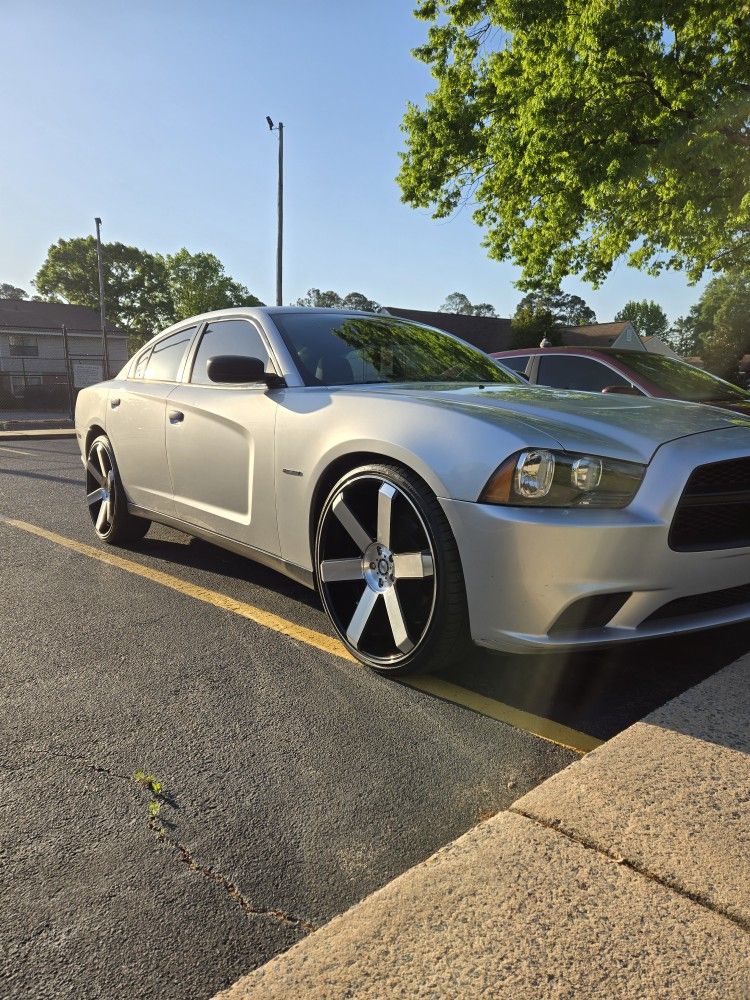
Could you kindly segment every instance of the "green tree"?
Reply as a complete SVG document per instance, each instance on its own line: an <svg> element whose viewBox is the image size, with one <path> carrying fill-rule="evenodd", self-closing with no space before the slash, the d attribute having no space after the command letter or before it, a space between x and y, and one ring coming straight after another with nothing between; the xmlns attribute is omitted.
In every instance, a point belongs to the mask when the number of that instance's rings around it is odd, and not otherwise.
<svg viewBox="0 0 750 1000"><path fill-rule="evenodd" d="M173 321L173 312L163 260L159 256L115 241L102 246L106 313L109 321L137 336L148 337ZM33 281L42 299L99 308L99 294L96 243L92 236L59 240L48 249L47 256Z"/></svg>
<svg viewBox="0 0 750 1000"><path fill-rule="evenodd" d="M520 310L530 309L533 314L549 312L555 326L576 326L596 323L596 316L594 312L580 296L563 292L559 287L551 289L541 287L537 287L526 294L520 301L517 307L516 314Z"/></svg>
<svg viewBox="0 0 750 1000"><path fill-rule="evenodd" d="M0 285L0 299L14 299L21 300L28 299L28 293L24 290L11 284L2 282Z"/></svg>
<svg viewBox="0 0 750 1000"><path fill-rule="evenodd" d="M472 304L466 295L460 292L456 292L449 294L438 311L448 313L469 315L495 317L497 315L493 305L486 303L482 303Z"/></svg>
<svg viewBox="0 0 750 1000"><path fill-rule="evenodd" d="M707 285L696 307L691 311L694 330L700 344L700 354L708 370L727 378L735 379L739 361L743 355L750 352L750 271L729 273L713 280Z"/></svg>
<svg viewBox="0 0 750 1000"><path fill-rule="evenodd" d="M226 274L222 263L215 255L206 252L190 253L185 247L176 253L160 258L166 274L166 288L171 304L172 322L212 310L241 306L255 306L262 305L261 301L244 286Z"/></svg>
<svg viewBox="0 0 750 1000"><path fill-rule="evenodd" d="M430 23L427 40L414 54L429 66L437 84L422 108L410 103L402 124L407 142L398 179L405 201L416 207L432 207L435 217L445 217L470 200L475 205L474 220L483 227L489 256L500 261L511 257L522 269L522 288L541 282L555 286L565 275L578 274L598 286L620 257L654 275L665 268L685 269L693 282L707 269L717 272L750 264L750 16L747 4L729 0L685 0L656 4L640 0L542 0L534 5L513 0L419 0L415 16Z"/></svg>
<svg viewBox="0 0 750 1000"><path fill-rule="evenodd" d="M614 317L615 321L621 321L628 320L639 335L644 336L657 336L662 338L666 335L669 328L669 321L662 307L655 302L643 299L639 301L629 300L617 313Z"/></svg>
<svg viewBox="0 0 750 1000"><path fill-rule="evenodd" d="M377 311L379 304L362 293L354 290L343 296L332 290L322 291L317 288L310 288L305 295L296 300L295 305L304 307L348 309L371 312Z"/></svg>
<svg viewBox="0 0 750 1000"><path fill-rule="evenodd" d="M295 305L303 307L328 308L343 308L343 300L341 296L333 290L323 291L317 288L310 288L305 295L296 300Z"/></svg>
<svg viewBox="0 0 750 1000"><path fill-rule="evenodd" d="M260 305L260 301L242 285L226 275L222 263L211 253L190 254L185 248L172 255L162 256L136 247L115 242L103 244L102 249L107 320L131 333L131 347L136 347L161 329L180 319L202 312L239 305ZM95 239L89 236L60 240L49 248L46 258L35 278L34 284L42 299L99 308L98 272Z"/></svg>
<svg viewBox="0 0 750 1000"><path fill-rule="evenodd" d="M519 305L511 321L514 348L531 347L538 347L545 340L556 346L560 343L560 328L551 312L547 309L534 310L530 305L523 306Z"/></svg>
<svg viewBox="0 0 750 1000"><path fill-rule="evenodd" d="M342 304L345 309L348 309L371 312L376 312L379 307L378 303L370 299L362 293L354 291L344 296Z"/></svg>
<svg viewBox="0 0 750 1000"><path fill-rule="evenodd" d="M693 307L687 315L676 320L667 332L665 339L675 352L684 358L696 357L700 355L701 349L701 343L696 330L696 315L697 307Z"/></svg>

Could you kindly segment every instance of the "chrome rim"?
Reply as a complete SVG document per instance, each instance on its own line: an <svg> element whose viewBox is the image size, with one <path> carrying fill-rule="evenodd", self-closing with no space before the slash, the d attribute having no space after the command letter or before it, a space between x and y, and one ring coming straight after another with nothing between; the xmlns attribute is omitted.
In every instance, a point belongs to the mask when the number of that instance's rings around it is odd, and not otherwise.
<svg viewBox="0 0 750 1000"><path fill-rule="evenodd" d="M113 523L115 498L114 487L114 462L111 454L103 442L95 442L90 449L86 466L87 492L87 503L94 527L98 534L107 535Z"/></svg>
<svg viewBox="0 0 750 1000"><path fill-rule="evenodd" d="M363 475L351 479L329 498L320 521L316 551L319 584L324 605L340 635L353 650L369 660L384 664L396 665L411 655L424 639L433 616L437 589L436 560L431 536L419 511L409 497L391 482L381 477Z"/></svg>

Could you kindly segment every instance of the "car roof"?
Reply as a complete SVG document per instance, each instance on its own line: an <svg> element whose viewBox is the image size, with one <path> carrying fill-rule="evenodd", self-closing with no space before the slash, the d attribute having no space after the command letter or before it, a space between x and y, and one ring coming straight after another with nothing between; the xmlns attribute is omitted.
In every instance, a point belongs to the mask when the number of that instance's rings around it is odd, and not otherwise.
<svg viewBox="0 0 750 1000"><path fill-rule="evenodd" d="M641 354L646 352L631 348L595 347L559 346L550 346L552 347L521 348L490 353L493 358L499 358L526 355L548 354L553 353L560 354L571 353L589 355L604 354L608 355L631 354Z"/></svg>

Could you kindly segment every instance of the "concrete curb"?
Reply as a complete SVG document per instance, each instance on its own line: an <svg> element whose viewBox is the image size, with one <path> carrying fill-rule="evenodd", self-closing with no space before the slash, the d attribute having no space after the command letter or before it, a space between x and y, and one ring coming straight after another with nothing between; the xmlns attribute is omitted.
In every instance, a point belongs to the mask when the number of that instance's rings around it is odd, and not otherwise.
<svg viewBox="0 0 750 1000"><path fill-rule="evenodd" d="M745 1000L750 996L750 703L748 692L750 655L722 670L525 795L508 810L483 823L219 995L220 1000L284 1000L288 997L371 1000L506 998L516 1000L547 998L655 997Z"/></svg>

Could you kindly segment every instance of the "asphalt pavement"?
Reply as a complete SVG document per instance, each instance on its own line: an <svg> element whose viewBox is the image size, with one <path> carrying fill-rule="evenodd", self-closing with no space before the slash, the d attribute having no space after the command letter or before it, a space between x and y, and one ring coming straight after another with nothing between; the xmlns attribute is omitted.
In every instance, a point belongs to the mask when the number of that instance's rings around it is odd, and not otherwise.
<svg viewBox="0 0 750 1000"><path fill-rule="evenodd" d="M327 636L331 633L315 595L281 576L177 532L155 526L140 545L117 553L153 578L113 565L7 522L10 518L97 549L83 497L82 471L75 441L0 441L0 706L4 728L0 761L0 994L9 997L199 997L212 995L564 768L581 755L552 741L549 721L596 739L607 738L733 660L750 646L750 629L744 627L579 656L502 657L479 653L443 679L442 697L376 675L340 657L230 610L237 601ZM158 581L158 572L230 598L224 608ZM524 728L498 721L509 708Z"/></svg>

